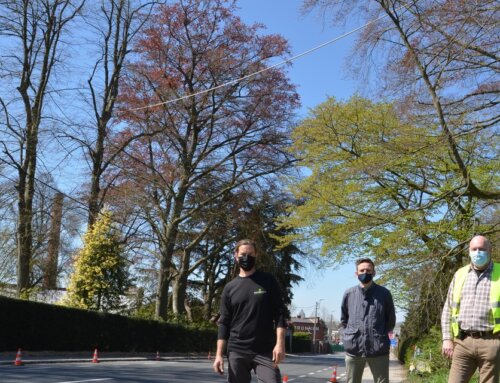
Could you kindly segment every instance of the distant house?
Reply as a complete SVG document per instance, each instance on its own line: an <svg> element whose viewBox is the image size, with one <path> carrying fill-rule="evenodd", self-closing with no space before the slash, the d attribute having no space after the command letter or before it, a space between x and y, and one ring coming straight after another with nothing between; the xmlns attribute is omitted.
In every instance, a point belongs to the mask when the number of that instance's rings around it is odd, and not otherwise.
<svg viewBox="0 0 500 383"><path fill-rule="evenodd" d="M290 322L293 326L293 332L307 332L310 334L311 340L322 341L327 340L328 332L328 328L325 323L321 318L317 317L301 317L302 312L296 317L291 317Z"/></svg>

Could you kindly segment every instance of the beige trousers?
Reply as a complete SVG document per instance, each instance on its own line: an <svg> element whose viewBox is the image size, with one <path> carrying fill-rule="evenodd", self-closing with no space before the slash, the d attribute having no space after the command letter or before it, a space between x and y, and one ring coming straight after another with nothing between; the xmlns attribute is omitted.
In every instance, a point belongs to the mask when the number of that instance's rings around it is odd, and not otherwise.
<svg viewBox="0 0 500 383"><path fill-rule="evenodd" d="M500 340L498 337L494 338L473 338L469 336L462 340L458 339L453 340L455 342L448 383L468 383L475 371L479 369L480 378L479 383L500 383Z"/></svg>
<svg viewBox="0 0 500 383"><path fill-rule="evenodd" d="M368 364L373 376L375 383L389 383L389 354L373 357L357 357L346 354L345 359L346 367L347 383L361 383L363 373L366 363Z"/></svg>

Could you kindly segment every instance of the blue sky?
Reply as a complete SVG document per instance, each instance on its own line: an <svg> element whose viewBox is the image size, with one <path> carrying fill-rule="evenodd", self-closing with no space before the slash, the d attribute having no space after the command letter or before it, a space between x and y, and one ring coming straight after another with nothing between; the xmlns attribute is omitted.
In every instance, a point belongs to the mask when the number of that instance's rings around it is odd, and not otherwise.
<svg viewBox="0 0 500 383"><path fill-rule="evenodd" d="M288 40L291 46L292 56L299 54L341 35L358 26L353 24L350 28L333 28L321 18L318 13L302 15L300 9L303 0L238 0L237 4L240 9L239 14L246 23L260 22L266 26L265 32L273 34L280 34ZM289 75L293 83L297 85L298 91L301 97L302 105L301 114L305 115L308 109L324 101L328 95L341 99L346 99L355 93L359 85L346 77L346 58L353 46L355 35L351 35L298 59L294 61L289 71Z"/></svg>
<svg viewBox="0 0 500 383"><path fill-rule="evenodd" d="M299 113L301 117L305 117L309 109L324 101L329 96L344 100L356 93L360 93L360 83L348 77L347 68L348 64L347 59L353 48L356 34L353 34L298 59L294 61L288 73L292 81L296 85L301 98L302 107ZM302 15L300 9L303 0L239 0L237 4L240 8L239 15L247 23L259 22L266 26L266 33L280 34L289 41L293 57L344 34L360 25L351 24L344 28L333 27L322 19L318 13ZM302 274L305 280L293 289L294 297L292 304L296 310L291 313L295 314L303 308L306 315L314 315L317 301L319 308L318 314L329 319L332 314L335 320L339 320L341 300L344 291L357 283L354 265L339 265L336 269L328 268L320 270L306 267ZM397 321L402 321L404 317L402 313L397 313Z"/></svg>

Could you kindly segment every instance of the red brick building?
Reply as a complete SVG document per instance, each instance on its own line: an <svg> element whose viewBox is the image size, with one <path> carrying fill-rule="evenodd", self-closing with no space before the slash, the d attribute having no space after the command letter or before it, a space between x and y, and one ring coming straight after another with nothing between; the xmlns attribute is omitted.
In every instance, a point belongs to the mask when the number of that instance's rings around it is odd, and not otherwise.
<svg viewBox="0 0 500 383"><path fill-rule="evenodd" d="M312 340L320 341L327 340L328 329L323 320L317 317L315 318L304 318L299 316L297 317L292 317L290 321L293 325L293 332L309 332Z"/></svg>
<svg viewBox="0 0 500 383"><path fill-rule="evenodd" d="M311 351L315 353L321 352L319 353L329 352L328 339L328 328L325 323L321 318L317 317L306 317L303 311L296 317L292 317L289 322L292 324L294 333L301 332L310 333L311 347Z"/></svg>

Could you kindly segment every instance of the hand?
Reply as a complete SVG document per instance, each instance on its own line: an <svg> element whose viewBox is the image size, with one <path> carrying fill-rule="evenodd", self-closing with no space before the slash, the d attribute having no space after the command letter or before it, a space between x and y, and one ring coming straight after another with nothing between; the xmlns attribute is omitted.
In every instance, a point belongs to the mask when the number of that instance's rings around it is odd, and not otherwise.
<svg viewBox="0 0 500 383"><path fill-rule="evenodd" d="M284 345L280 344L276 344L276 345L273 350L273 361L276 366L280 363L285 360L285 349Z"/></svg>
<svg viewBox="0 0 500 383"><path fill-rule="evenodd" d="M218 373L221 375L223 375L224 371L224 360L222 356L216 356L213 364L213 368L214 372Z"/></svg>
<svg viewBox="0 0 500 383"><path fill-rule="evenodd" d="M448 358L452 358L453 354L454 346L454 344L452 340L444 340L442 346L442 355Z"/></svg>

